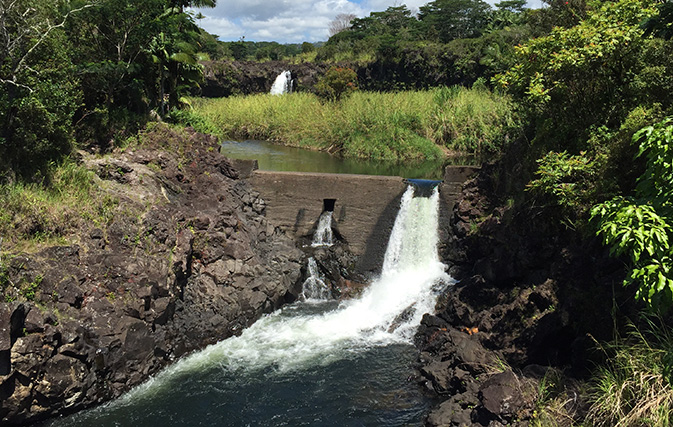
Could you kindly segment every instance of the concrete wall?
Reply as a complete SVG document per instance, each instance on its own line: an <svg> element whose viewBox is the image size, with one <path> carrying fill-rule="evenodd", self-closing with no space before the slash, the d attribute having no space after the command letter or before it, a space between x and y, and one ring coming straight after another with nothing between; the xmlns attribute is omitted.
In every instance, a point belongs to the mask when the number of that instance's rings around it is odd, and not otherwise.
<svg viewBox="0 0 673 427"><path fill-rule="evenodd" d="M304 237L309 240L315 230L326 199L335 199L333 224L342 239L348 243L352 252L360 256L360 265L356 268L361 272L376 272L381 266L389 235L392 229L406 185L401 177L311 173L254 171L250 174L249 181L267 203L266 214L268 222L284 230L297 239ZM448 231L448 221L463 182L475 171L474 167L447 167L444 180L440 188L441 201L440 212L440 234L445 235Z"/></svg>

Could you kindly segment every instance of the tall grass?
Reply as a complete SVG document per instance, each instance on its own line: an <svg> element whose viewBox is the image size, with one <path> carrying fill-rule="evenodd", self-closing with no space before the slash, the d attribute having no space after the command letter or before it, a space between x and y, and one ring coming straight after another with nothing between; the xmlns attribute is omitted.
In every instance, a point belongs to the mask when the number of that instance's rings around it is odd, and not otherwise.
<svg viewBox="0 0 673 427"><path fill-rule="evenodd" d="M0 186L0 233L6 246L39 242L45 240L64 238L75 228L86 222L101 226L111 219L113 209L117 202L100 191L94 180L94 173L72 160L67 160L61 164L51 168L49 183L27 183L19 182Z"/></svg>
<svg viewBox="0 0 673 427"><path fill-rule="evenodd" d="M218 128L221 136L233 139L262 139L275 141L282 144L330 151L344 156L396 160L441 158L447 150L467 154L489 154L497 151L518 128L518 121L511 102L506 98L482 89L442 88L423 91L411 91L391 93L356 92L338 102L324 102L311 93L297 93L280 96L272 96L267 94L216 99L193 99L194 114L204 118L210 128Z"/></svg>
<svg viewBox="0 0 673 427"><path fill-rule="evenodd" d="M593 426L670 426L673 421L673 388L671 384L673 377L673 335L667 326L658 326L655 321L650 321L645 333L634 328L626 339L619 340L604 349L610 357L606 365L600 367L593 380L592 403L588 418Z"/></svg>

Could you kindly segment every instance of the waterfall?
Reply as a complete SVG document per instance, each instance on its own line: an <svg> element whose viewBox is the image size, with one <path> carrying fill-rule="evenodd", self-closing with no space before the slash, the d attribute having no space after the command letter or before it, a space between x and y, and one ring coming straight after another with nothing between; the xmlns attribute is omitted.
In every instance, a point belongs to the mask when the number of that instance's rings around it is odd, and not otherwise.
<svg viewBox="0 0 673 427"><path fill-rule="evenodd" d="M315 231L311 247L316 247L333 246L333 235L331 227L332 216L333 212L325 210L327 211L323 211L319 219L316 231Z"/></svg>
<svg viewBox="0 0 673 427"><path fill-rule="evenodd" d="M286 70L280 73L276 78L270 90L270 94L275 95L280 95L292 92L292 79L291 72Z"/></svg>
<svg viewBox="0 0 673 427"><path fill-rule="evenodd" d="M308 267L309 275L303 284L302 296L303 296L305 300L329 300L331 297L331 293L327 285L323 276L321 275L315 258L310 257L308 261Z"/></svg>
<svg viewBox="0 0 673 427"><path fill-rule="evenodd" d="M240 371L247 372L268 368L279 374L322 366L363 353L374 347L403 343L409 345L424 313L434 311L439 287L447 286L452 282L437 254L439 194L436 188L430 197L413 197L413 187L409 186L403 196L390 238L381 275L362 294L359 298L338 303L334 301L313 301L309 306L304 302L290 305L260 319L240 335L222 341L179 361L143 385L133 390L122 398L121 405L143 396L152 395L163 389L170 389L175 386L175 378L183 378L214 366L235 373Z"/></svg>

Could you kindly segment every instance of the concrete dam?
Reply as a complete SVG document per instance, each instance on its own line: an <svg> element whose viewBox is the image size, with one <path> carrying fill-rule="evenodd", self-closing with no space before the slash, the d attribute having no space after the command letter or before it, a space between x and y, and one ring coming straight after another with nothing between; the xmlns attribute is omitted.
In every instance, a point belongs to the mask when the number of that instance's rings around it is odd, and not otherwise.
<svg viewBox="0 0 673 427"><path fill-rule="evenodd" d="M402 177L392 176L358 175L294 172L277 172L256 170L252 164L245 174L253 187L267 203L266 214L268 222L281 229L297 240L305 239L309 240L315 231L322 212L326 210L332 211L333 227L341 240L346 242L352 252L361 258L357 270L363 273L376 271L381 265L390 233L400 206L401 198L408 185ZM443 181L439 184L440 198L440 239L446 238L449 228L449 220L463 183L478 169L470 166L446 166Z"/></svg>

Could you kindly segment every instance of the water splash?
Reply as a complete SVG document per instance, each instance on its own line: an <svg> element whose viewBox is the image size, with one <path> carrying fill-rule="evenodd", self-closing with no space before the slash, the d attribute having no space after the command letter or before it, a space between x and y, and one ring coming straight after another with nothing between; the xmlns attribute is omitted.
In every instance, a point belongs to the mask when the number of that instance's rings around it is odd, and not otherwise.
<svg viewBox="0 0 673 427"><path fill-rule="evenodd" d="M280 95L292 92L292 79L291 72L286 70L280 73L276 78L270 90L270 94L275 95Z"/></svg>
<svg viewBox="0 0 673 427"><path fill-rule="evenodd" d="M311 256L308 261L308 266L309 276L303 284L302 296L303 296L305 300L313 300L322 301L331 299L331 292L325 281L324 277L320 273L316 260Z"/></svg>
<svg viewBox="0 0 673 427"><path fill-rule="evenodd" d="M311 246L314 247L318 247L333 246L333 234L331 226L333 211L323 211L319 219L317 227L315 232Z"/></svg>
<svg viewBox="0 0 673 427"><path fill-rule="evenodd" d="M291 305L259 320L240 335L217 343L176 363L146 383L126 394L119 404L158 393L162 388L175 386L174 378L187 376L194 372L217 366L232 372L271 368L280 373L325 365L367 350L372 347L400 343L409 343L424 313L432 312L436 303L436 286L447 286L451 281L437 255L439 197L436 188L430 198L414 197L411 185L403 195L399 212L390 237L381 276L367 288L359 299L344 301L334 308L335 302L319 302L311 314L306 314L301 305ZM322 304L325 310L316 313Z"/></svg>

